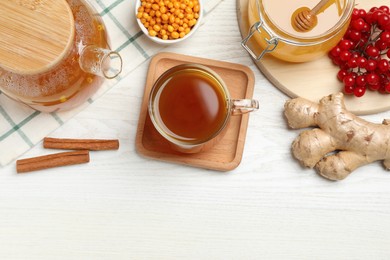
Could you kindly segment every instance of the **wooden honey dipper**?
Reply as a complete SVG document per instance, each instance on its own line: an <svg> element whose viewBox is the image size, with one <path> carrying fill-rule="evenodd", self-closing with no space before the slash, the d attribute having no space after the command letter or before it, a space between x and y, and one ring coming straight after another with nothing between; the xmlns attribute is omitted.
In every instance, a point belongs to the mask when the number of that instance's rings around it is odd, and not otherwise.
<svg viewBox="0 0 390 260"><path fill-rule="evenodd" d="M294 29L301 32L305 32L309 31L314 28L317 24L317 14L325 4L326 4L331 0L321 0L314 8L310 10L308 7L302 7L297 9L293 14L291 19L292 21L292 25Z"/></svg>

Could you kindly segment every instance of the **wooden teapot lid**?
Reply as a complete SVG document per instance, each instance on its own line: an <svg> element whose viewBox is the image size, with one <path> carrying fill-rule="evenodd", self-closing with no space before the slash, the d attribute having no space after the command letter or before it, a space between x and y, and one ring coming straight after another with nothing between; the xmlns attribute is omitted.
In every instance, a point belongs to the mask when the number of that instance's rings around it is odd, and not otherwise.
<svg viewBox="0 0 390 260"><path fill-rule="evenodd" d="M0 0L0 67L7 70L20 74L33 74L45 72L60 62L73 46L74 33L74 20L72 12L66 0Z"/></svg>

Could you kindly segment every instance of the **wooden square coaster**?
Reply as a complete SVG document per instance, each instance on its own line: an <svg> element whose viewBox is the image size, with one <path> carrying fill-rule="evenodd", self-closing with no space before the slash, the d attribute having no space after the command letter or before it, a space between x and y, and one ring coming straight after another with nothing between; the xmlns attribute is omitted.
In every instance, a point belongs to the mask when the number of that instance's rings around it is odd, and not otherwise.
<svg viewBox="0 0 390 260"><path fill-rule="evenodd" d="M214 147L204 152L192 154L185 154L177 152L171 149L168 142L155 129L150 119L148 112L148 105L149 95L154 83L161 74L170 68L185 63L195 63L207 66L216 72L225 82L233 99L252 99L254 88L254 75L250 68L243 65L202 58L183 55L179 54L163 52L155 55L150 62L142 105L139 120L136 138L136 148L138 153L146 157L168 162L187 165L202 168L221 171L228 171L237 167L241 162L248 124L249 114L236 116L232 116L231 120L225 135Z"/></svg>

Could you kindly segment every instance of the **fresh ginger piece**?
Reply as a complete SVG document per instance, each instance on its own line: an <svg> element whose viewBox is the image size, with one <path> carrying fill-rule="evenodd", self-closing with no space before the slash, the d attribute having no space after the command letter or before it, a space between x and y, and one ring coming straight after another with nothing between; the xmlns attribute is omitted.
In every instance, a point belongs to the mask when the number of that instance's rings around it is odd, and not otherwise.
<svg viewBox="0 0 390 260"><path fill-rule="evenodd" d="M311 168L315 168L318 173L324 177L331 180L341 180L347 177L352 171L361 166L375 161L382 160L386 169L390 170L390 120L384 120L382 124L377 124L369 122L361 118L346 110L342 93L337 93L322 98L318 104L303 98L297 98L289 100L285 104L285 109L284 113L287 119L289 127L295 129L311 127L317 128L303 131L292 143L292 152L295 158L299 160L304 166Z"/></svg>

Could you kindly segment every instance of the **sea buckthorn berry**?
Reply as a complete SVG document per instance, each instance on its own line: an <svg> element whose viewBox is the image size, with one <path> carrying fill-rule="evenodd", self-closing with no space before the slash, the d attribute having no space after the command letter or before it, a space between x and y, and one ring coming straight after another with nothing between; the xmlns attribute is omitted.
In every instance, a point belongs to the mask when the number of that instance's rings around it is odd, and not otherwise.
<svg viewBox="0 0 390 260"><path fill-rule="evenodd" d="M196 19L191 19L188 24L190 27L194 26L196 23Z"/></svg>
<svg viewBox="0 0 390 260"><path fill-rule="evenodd" d="M157 34L158 33L154 30L149 30L149 35L152 36L156 36Z"/></svg>
<svg viewBox="0 0 390 260"><path fill-rule="evenodd" d="M173 39L176 39L180 37L178 36L180 36L178 32L174 31L174 33L173 31L171 35Z"/></svg>
<svg viewBox="0 0 390 260"><path fill-rule="evenodd" d="M200 6L198 4L194 6L193 9L194 12L199 12L200 8Z"/></svg>
<svg viewBox="0 0 390 260"><path fill-rule="evenodd" d="M153 27L153 29L157 32L159 32L161 29L160 25L155 24Z"/></svg>

